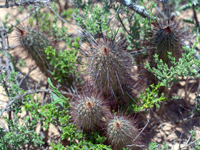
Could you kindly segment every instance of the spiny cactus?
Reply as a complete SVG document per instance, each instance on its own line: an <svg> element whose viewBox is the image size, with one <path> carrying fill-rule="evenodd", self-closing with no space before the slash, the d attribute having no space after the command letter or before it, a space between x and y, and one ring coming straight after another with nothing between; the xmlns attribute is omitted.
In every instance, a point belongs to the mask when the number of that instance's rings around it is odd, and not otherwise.
<svg viewBox="0 0 200 150"><path fill-rule="evenodd" d="M98 91L103 91L103 94L105 98L111 98L118 101L121 104L126 103L126 104L130 103L130 97L127 95L131 95L131 88L133 84L134 86L134 82L131 76L133 69L133 61L131 55L127 52L126 47L126 40L122 39L117 40L116 41L117 37L115 34L112 38L112 36L109 38L104 35L103 36L103 37L98 40L89 41L89 48L82 48L82 51L88 59L87 70L89 74L89 78L93 85L94 85L100 90Z"/></svg>
<svg viewBox="0 0 200 150"><path fill-rule="evenodd" d="M155 26L152 30L152 35L153 35L150 41L149 41L153 47L151 52L152 52L152 62L154 65L152 63L152 66L155 66L155 64L153 61L154 60L153 57L154 54L158 54L159 55L159 59L162 59L164 63L166 63L169 67L172 65L168 56L168 52L171 52L176 61L178 61L178 59L182 57L182 53L183 51L182 46L182 42L186 37L185 31L183 29L180 24L182 22L175 20L172 16L170 19L170 14L168 18L161 21L154 22L154 26Z"/></svg>
<svg viewBox="0 0 200 150"><path fill-rule="evenodd" d="M150 53L149 54L150 61L149 62L152 69L153 67L157 68L157 64L156 64L154 55L156 54L158 55L158 59L161 59L169 68L173 65L169 56L168 52L170 52L175 59L176 62L181 58L184 51L182 47L184 39L189 38L187 35L188 31L184 28L183 24L174 17L176 16L172 16L170 12L168 12L168 17L165 19L155 20L153 23L154 27L152 27L150 31L148 41L144 42ZM154 85L158 84L158 79L151 73L148 74L148 79L149 85L154 84Z"/></svg>
<svg viewBox="0 0 200 150"><path fill-rule="evenodd" d="M133 141L137 135L137 131L135 127L132 125L131 121L123 116L118 116L116 115L112 118L114 119L109 120L107 127L107 136L108 140L113 148L115 150L121 150L123 148L127 147L127 145L129 145L133 144Z"/></svg>
<svg viewBox="0 0 200 150"><path fill-rule="evenodd" d="M36 64L42 72L46 74L47 76L51 76L48 70L51 70L46 58L45 50L47 47L52 45L51 40L43 33L32 28L28 26L27 27L23 26L19 26L21 27L16 27L16 38L18 45L19 46L23 49L21 50L25 50L28 52L28 56L29 56L34 60Z"/></svg>
<svg viewBox="0 0 200 150"><path fill-rule="evenodd" d="M103 101L97 96L78 95L75 99L75 101L76 102L72 103L72 109L70 114L71 114L74 125L75 124L84 131L88 132L93 130L97 127L103 127L106 121L110 114L110 112Z"/></svg>
<svg viewBox="0 0 200 150"><path fill-rule="evenodd" d="M75 72L78 60L77 54L77 50L69 49L71 50L58 50L56 46L56 42L54 38L50 39L51 36L48 37L48 34L32 28L28 26L22 26L16 28L16 37L17 43L23 50L27 51L28 55L29 56L34 60L36 64L39 68L46 76L50 77L53 82L53 83L57 84L59 82L66 87L72 85L76 77ZM78 42L77 38L76 40L71 43L73 44Z"/></svg>

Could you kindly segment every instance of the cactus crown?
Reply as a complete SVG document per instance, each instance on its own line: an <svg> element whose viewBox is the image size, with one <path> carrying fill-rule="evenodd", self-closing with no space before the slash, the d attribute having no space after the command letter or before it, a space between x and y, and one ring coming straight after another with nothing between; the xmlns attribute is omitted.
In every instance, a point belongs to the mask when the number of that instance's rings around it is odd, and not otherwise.
<svg viewBox="0 0 200 150"><path fill-rule="evenodd" d="M45 49L46 47L50 45L50 41L48 37L43 33L32 28L28 26L26 27L22 26L20 27L16 27L16 36L18 37L18 41L19 41L22 47L26 48L27 51L30 52L30 50L34 48L39 50L39 48Z"/></svg>
<svg viewBox="0 0 200 150"><path fill-rule="evenodd" d="M128 145L132 144L132 142L136 135L136 128L132 125L131 121L122 116L114 116L113 119L110 120L107 127L107 133L108 139L110 142L113 148L116 150L124 148Z"/></svg>
<svg viewBox="0 0 200 150"><path fill-rule="evenodd" d="M105 125L104 124L103 118L107 118L107 117L109 110L106 106L101 99L93 96L87 96L79 95L75 102L72 105L72 109L71 114L73 122L80 128L87 132L90 131L91 131L97 127Z"/></svg>

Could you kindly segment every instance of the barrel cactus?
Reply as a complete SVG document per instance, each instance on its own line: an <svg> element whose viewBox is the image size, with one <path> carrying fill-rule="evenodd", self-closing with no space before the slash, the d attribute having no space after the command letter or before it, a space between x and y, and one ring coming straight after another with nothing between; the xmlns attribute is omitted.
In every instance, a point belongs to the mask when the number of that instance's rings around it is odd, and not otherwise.
<svg viewBox="0 0 200 150"><path fill-rule="evenodd" d="M130 119L128 119L123 116L119 116L115 115L114 117L113 115L113 119L110 119L107 126L107 136L108 140L113 148L115 150L121 150L122 148L126 148L128 144L129 145L134 144L133 141L136 138L137 134L137 130L133 125Z"/></svg>
<svg viewBox="0 0 200 150"><path fill-rule="evenodd" d="M89 132L94 130L95 128L100 127L100 128L103 127L106 121L109 116L110 112L109 110L101 98L97 96L81 95L76 96L74 99L72 104L71 102L72 108L70 112L74 124L75 124L81 129L84 131Z"/></svg>

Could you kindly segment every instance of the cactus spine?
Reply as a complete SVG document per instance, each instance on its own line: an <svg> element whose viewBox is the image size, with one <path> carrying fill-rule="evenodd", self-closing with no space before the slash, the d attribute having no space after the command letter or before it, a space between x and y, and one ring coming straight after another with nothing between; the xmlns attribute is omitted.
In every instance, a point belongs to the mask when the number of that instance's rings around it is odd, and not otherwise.
<svg viewBox="0 0 200 150"><path fill-rule="evenodd" d="M110 143L114 150L121 150L123 148L127 147L127 145L129 145L133 144L133 140L136 136L136 128L132 125L131 121L122 116L116 116L116 115L112 118L114 119L109 120L107 127L107 136Z"/></svg>
<svg viewBox="0 0 200 150"><path fill-rule="evenodd" d="M75 124L80 128L85 131L88 132L93 130L97 127L102 127L104 124L105 120L108 116L109 114L109 110L103 102L102 100L93 96L85 96L79 95L75 102L73 103L72 104L72 109L71 114L74 125Z"/></svg>
<svg viewBox="0 0 200 150"><path fill-rule="evenodd" d="M153 46L152 53L152 57L154 54L158 54L159 59L162 59L164 63L166 63L169 67L172 66L168 54L168 52L171 52L176 61L178 61L178 59L182 57L182 51L183 53L182 44L182 39L186 38L183 30L180 25L180 22L177 21L172 18L168 18L168 19L154 23L155 26L152 32L153 34L153 36L151 40ZM154 64L153 66L155 66ZM153 60L153 57L152 58Z"/></svg>
<svg viewBox="0 0 200 150"><path fill-rule="evenodd" d="M22 27L16 27L16 33L17 41L19 45L22 49L27 51L29 56L34 60L36 64L42 72L46 74L47 76L51 76L48 70L51 70L47 60L46 58L45 49L52 44L50 40L45 34L30 27L26 27L20 26Z"/></svg>
<svg viewBox="0 0 200 150"><path fill-rule="evenodd" d="M118 101L121 104L126 103L126 104L130 102L130 98L127 94L127 91L131 96L131 88L134 83L134 82L131 76L131 72L133 67L133 61L130 55L126 50L126 42L123 38L117 41L115 36L110 38L103 36L103 38L98 41L93 41L90 45L90 46L89 50L83 49L82 51L86 52L89 59L89 63L87 64L90 77L93 85L94 85L100 90L98 91L103 91L104 97L107 98L111 98Z"/></svg>

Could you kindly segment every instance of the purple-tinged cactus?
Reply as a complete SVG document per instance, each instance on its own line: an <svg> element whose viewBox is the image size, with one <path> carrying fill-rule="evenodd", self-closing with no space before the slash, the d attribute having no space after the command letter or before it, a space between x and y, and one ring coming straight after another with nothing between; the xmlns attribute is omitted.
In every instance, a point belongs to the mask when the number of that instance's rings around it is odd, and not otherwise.
<svg viewBox="0 0 200 150"><path fill-rule="evenodd" d="M133 141L137 135L137 130L133 125L130 119L128 119L123 116L119 116L115 115L113 118L108 121L107 130L107 136L108 140L113 148L115 150L121 150L122 148L126 148L128 144L129 145L134 144Z"/></svg>
<svg viewBox="0 0 200 150"><path fill-rule="evenodd" d="M51 76L49 72L50 68L50 66L47 60L47 57L45 53L45 50L47 47L53 45L50 43L52 43L50 39L43 33L28 26L23 26L21 25L20 27L16 27L15 37L17 44L21 49L22 53L23 51L27 51L27 56L32 58L35 62L36 64L42 72L49 76Z"/></svg>
<svg viewBox="0 0 200 150"><path fill-rule="evenodd" d="M152 47L151 49L152 63L154 63L154 59L153 56L154 54L158 54L159 59L162 59L164 63L166 63L169 67L172 66L172 65L168 56L168 52L171 52L176 61L178 61L182 56L183 49L182 46L182 42L186 37L186 32L181 25L181 22L173 18L175 17L168 17L168 18L161 21L158 21L154 22L154 27L151 32L152 32L152 36L149 42L150 46ZM155 63L154 65L151 66L155 66Z"/></svg>
<svg viewBox="0 0 200 150"><path fill-rule="evenodd" d="M82 94L77 96L73 98L72 108L70 112L70 113L72 117L73 123L77 125L78 127L84 131L89 132L93 130L98 127L102 128L105 124L106 121L110 115L110 111L103 101L99 96L94 96L91 93L86 95Z"/></svg>
<svg viewBox="0 0 200 150"><path fill-rule="evenodd" d="M102 93L106 99L108 98L112 98L112 100L118 101L118 104L129 104L131 98L128 96L132 95L132 88L135 83L132 77L133 67L133 59L131 55L126 49L127 45L126 40L122 38L117 40L117 36L115 34L114 36L109 38L104 35L103 36L103 37L98 40L89 41L89 48L87 47L82 48L81 51L88 59L87 68L87 72L92 85L96 86L99 91L103 91Z"/></svg>

